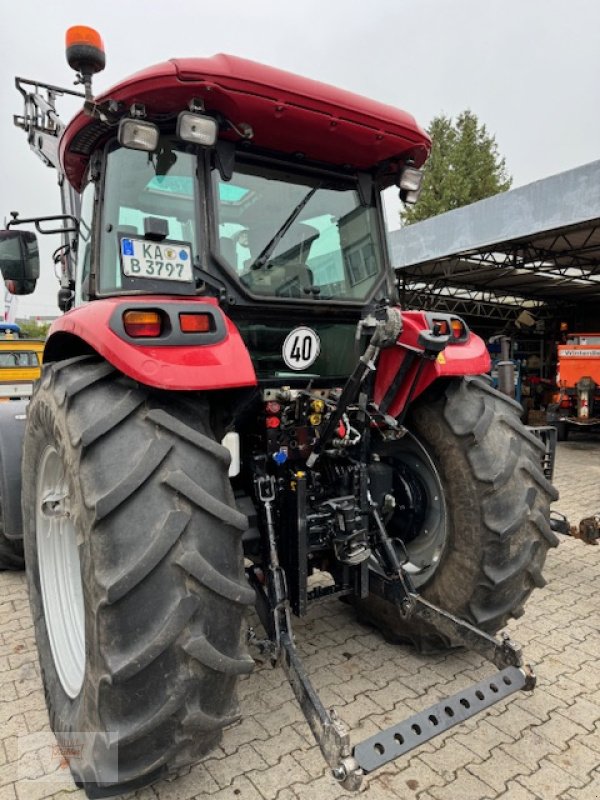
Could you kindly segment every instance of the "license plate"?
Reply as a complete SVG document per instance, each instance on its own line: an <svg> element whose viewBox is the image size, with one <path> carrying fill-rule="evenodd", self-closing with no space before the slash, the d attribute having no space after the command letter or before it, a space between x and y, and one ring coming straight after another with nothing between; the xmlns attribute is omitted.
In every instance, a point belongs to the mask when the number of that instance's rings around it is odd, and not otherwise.
<svg viewBox="0 0 600 800"><path fill-rule="evenodd" d="M156 280L184 281L188 282L193 280L192 265L192 254L191 247L187 244L168 242L149 242L143 239L122 238L120 244L121 263L124 275L133 278L144 278Z"/></svg>

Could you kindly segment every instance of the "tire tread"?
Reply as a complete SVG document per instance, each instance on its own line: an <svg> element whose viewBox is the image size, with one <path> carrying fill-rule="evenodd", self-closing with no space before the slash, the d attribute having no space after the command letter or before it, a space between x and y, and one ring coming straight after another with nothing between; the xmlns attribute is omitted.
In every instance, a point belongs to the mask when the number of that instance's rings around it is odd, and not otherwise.
<svg viewBox="0 0 600 800"><path fill-rule="evenodd" d="M136 384L96 357L84 356L45 366L29 407L30 436L26 435L25 464L35 465L34 437L60 435L71 473L76 476L80 502L73 520L84 532L82 570L98 644L89 651L81 705L65 703L49 653L39 649L52 726L59 736L74 731L112 731L112 747L118 747L119 783L102 783L103 756L97 755L73 773L90 797L118 795L151 782L167 772L198 760L218 743L222 729L237 720L236 679L253 668L242 637L243 619L254 592L244 580L241 536L247 525L246 517L238 512L226 472L230 454L211 435L208 404L198 394L188 397L150 390ZM35 563L35 521L29 513L27 549ZM33 600L37 634L44 629L40 596ZM25 502L34 507L35 487L30 484ZM31 598L35 593L33 566L29 577Z"/></svg>

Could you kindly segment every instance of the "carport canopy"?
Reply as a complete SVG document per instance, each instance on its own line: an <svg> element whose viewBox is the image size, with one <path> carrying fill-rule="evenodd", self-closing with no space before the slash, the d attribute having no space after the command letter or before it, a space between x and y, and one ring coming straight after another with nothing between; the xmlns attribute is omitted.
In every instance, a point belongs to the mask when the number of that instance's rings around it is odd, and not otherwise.
<svg viewBox="0 0 600 800"><path fill-rule="evenodd" d="M518 310L529 309L538 317L550 317L574 305L600 301L600 160L411 225L390 234L392 263L396 269L402 305L408 308L428 308L497 319L513 319Z"/></svg>

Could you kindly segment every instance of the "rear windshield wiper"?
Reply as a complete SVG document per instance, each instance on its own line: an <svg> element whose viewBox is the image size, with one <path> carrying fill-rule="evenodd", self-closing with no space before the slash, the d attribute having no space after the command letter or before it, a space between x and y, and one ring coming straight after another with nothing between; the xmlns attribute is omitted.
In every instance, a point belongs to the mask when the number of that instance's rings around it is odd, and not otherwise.
<svg viewBox="0 0 600 800"><path fill-rule="evenodd" d="M318 189L322 187L320 183L310 190L301 200L264 248L250 266L250 269L255 270L259 269L267 263L271 255L279 243L285 235L293 223Z"/></svg>

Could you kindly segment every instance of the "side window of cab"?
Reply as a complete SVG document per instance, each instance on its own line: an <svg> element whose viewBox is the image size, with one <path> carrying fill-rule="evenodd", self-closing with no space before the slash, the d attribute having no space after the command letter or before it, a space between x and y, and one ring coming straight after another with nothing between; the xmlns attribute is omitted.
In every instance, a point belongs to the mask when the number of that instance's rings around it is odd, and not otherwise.
<svg viewBox="0 0 600 800"><path fill-rule="evenodd" d="M85 186L81 200L81 214L80 218L77 251L76 274L75 306L80 305L88 300L87 285L90 272L92 255L92 238L95 188L95 184L91 181Z"/></svg>

